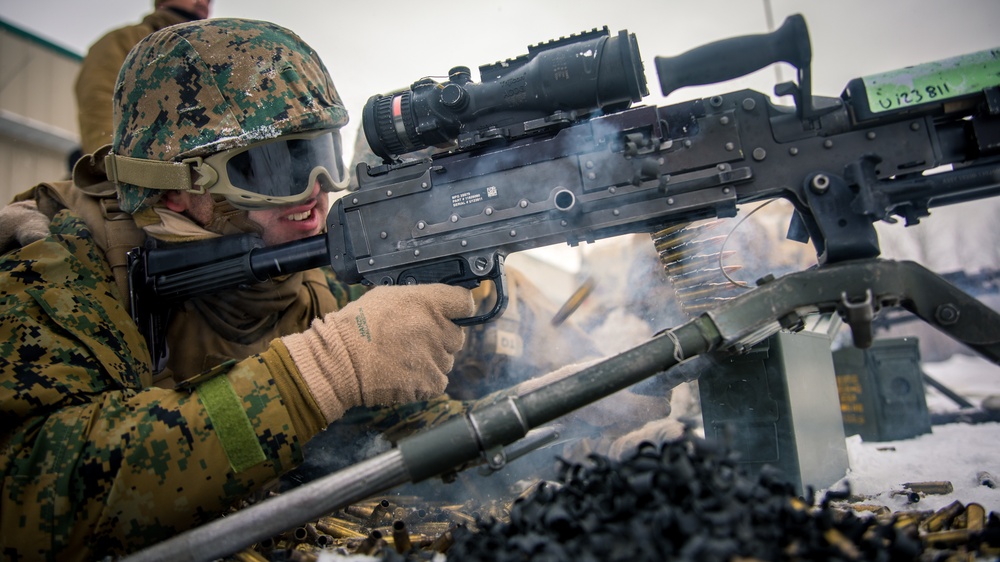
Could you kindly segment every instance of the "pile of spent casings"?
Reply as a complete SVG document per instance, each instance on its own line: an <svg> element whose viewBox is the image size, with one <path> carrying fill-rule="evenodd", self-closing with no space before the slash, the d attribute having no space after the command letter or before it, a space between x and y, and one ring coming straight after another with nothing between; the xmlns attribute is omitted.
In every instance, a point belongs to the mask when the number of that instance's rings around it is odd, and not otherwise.
<svg viewBox="0 0 1000 562"><path fill-rule="evenodd" d="M920 537L869 515L831 508L830 502L846 498L849 492L827 493L818 506L800 498L792 485L767 467L755 478L750 478L730 451L689 434L681 439L658 446L646 443L621 462L593 454L586 465L564 461L557 483L540 483L536 489L513 504L509 521L485 520L477 522L478 530L456 529L447 560L625 562L676 560L706 562L744 559L763 560L922 560L924 549Z"/></svg>
<svg viewBox="0 0 1000 562"><path fill-rule="evenodd" d="M455 505L434 506L417 496L407 499L425 507L414 510L417 519L395 512L391 532L384 519L366 531L360 527L347 538L332 539L334 544L305 543L309 525L303 528L304 537L282 538L282 543L237 558L278 562L326 560L318 555L331 551L340 556L334 560L431 561L631 562L658 561L738 562L840 560L939 562L1000 559L1000 513L985 513L980 504L951 505L936 511L870 511L846 490L826 493L818 505L796 496L797 488L768 466L752 478L730 450L687 433L683 438L658 445L644 443L622 462L592 454L584 464L561 460L561 470L554 482L542 482L485 519L473 513L439 522L433 512L451 512ZM448 531L428 534L427 518L436 526L447 525ZM315 524L326 533L322 523L337 520L331 516ZM973 520L971 507L978 506L979 515ZM380 504L387 508L393 503L383 498ZM331 536L349 536L330 530Z"/></svg>

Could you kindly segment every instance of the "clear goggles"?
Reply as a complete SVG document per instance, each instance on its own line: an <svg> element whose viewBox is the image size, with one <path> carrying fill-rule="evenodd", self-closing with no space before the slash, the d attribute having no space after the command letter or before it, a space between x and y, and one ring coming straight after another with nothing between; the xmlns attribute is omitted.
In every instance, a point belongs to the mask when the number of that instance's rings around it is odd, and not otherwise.
<svg viewBox="0 0 1000 562"><path fill-rule="evenodd" d="M225 196L235 207L257 208L298 203L310 197L317 180L322 190L329 192L341 190L348 186L348 175L342 159L342 145L339 131L325 131L287 135L271 141L217 153L203 159L201 166L209 166L218 174L215 182L203 187L210 193ZM193 170L203 174L196 165Z"/></svg>
<svg viewBox="0 0 1000 562"><path fill-rule="evenodd" d="M244 147L227 150L204 158L196 157L185 159L180 163L137 159L109 154L105 161L111 181L126 183L154 189L182 190L194 193L209 193L225 196L234 207L251 210L299 203L311 197L318 180L322 191L342 191L348 186L349 178L342 157L342 144L339 129L326 129L304 133L284 135L275 139ZM196 177L192 181L190 171L196 172Z"/></svg>

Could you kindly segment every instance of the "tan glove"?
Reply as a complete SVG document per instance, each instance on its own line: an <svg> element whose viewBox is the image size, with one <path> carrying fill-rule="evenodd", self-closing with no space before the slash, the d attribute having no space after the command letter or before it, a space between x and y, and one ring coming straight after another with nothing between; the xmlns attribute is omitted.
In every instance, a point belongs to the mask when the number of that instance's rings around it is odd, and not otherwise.
<svg viewBox="0 0 1000 562"><path fill-rule="evenodd" d="M34 200L12 203L0 209L0 253L5 253L16 248L18 245L25 246L49 235L49 218L38 210Z"/></svg>
<svg viewBox="0 0 1000 562"><path fill-rule="evenodd" d="M328 422L338 419L351 407L401 404L429 398L443 392L447 383L446 375L452 368L455 354L464 346L465 334L451 319L470 317L474 311L472 295L468 289L440 284L410 286L381 286L373 289L341 310L314 321L308 330L281 338Z"/></svg>

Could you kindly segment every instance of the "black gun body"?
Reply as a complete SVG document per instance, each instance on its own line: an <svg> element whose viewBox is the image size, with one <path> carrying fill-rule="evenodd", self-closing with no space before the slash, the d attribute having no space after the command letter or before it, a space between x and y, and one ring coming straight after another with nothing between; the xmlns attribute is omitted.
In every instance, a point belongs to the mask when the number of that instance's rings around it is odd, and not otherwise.
<svg viewBox="0 0 1000 562"><path fill-rule="evenodd" d="M444 259L464 262L459 267L475 277L488 277L498 256L551 244L589 241L628 232L640 232L665 221L670 214L686 214L705 207L720 206L718 213L735 213L735 197L730 193L688 192L665 197L658 186L659 171L651 173L647 181L633 181L632 163L620 152L608 150L605 144L615 139L624 128L634 130L635 123L653 124L647 138L660 136L655 108L647 107L611 115L565 129L547 139L518 143L485 154L463 153L410 163L384 174L360 178L361 190L340 200L330 218L330 234L346 241L342 254L347 265L356 262L357 274L371 282L386 284L428 281L420 273L424 266ZM337 272L351 278L345 269ZM707 181L717 176L713 170ZM646 120L634 118L643 113Z"/></svg>
<svg viewBox="0 0 1000 562"><path fill-rule="evenodd" d="M965 131L964 114L943 119L926 113L854 124L847 106L840 99L829 99L832 109L817 122L804 123L788 108L773 105L762 93L746 90L708 99L661 107L641 106L584 121L544 138L523 139L498 148L452 153L371 169L359 165L359 190L339 200L329 220L331 262L345 280L387 284L445 282L470 285L488 276L507 254L546 245L590 241L627 233L650 232L678 222L735 215L739 204L782 197L794 203L823 262L879 255L872 223L914 204L924 212L935 197L957 196L973 187L928 183L924 194L904 193L889 197L891 183L944 164L965 162L981 152ZM865 187L877 201L866 206L856 203L864 160L870 161L875 183ZM995 164L976 184L995 190L997 180Z"/></svg>

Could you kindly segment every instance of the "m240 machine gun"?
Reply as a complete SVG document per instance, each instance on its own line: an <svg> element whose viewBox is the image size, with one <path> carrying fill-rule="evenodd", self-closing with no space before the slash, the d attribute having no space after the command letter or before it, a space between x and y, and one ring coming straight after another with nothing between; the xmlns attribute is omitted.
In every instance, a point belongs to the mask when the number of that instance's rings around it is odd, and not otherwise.
<svg viewBox="0 0 1000 562"><path fill-rule="evenodd" d="M871 343L871 319L884 307L902 306L996 362L1000 362L1000 316L917 263L881 260L873 222L901 217L913 225L934 206L995 196L1000 188L1000 49L854 80L838 99L812 96L809 76L810 46L804 19L793 15L775 33L730 39L672 58L655 59L662 90L728 79L782 60L798 68L798 83L778 86L777 92L794 96L794 108L776 106L762 93L746 90L673 105L631 107L647 92L635 37L598 31L530 48L527 56L481 68L483 83L472 84L465 69L456 69L446 84L421 79L409 89L370 99L364 113L366 138L385 165L358 167L360 189L338 201L331 214L328 234L278 247L232 252L225 267L240 274L210 276L201 265L173 271L139 252L134 257L136 291L185 299L208 278L231 284L251 282L296 269L330 264L343 280L384 284L440 282L468 285L493 279L503 295L503 259L508 253L559 242L578 243L625 233L644 232L706 217L735 215L740 204L781 197L795 205L794 237L813 240L820 266L760 283L756 288L620 354L565 377L481 407L400 442L392 450L138 553L132 560L216 558L407 481L419 482L481 461L495 468L506 463L505 447L542 425L658 373L677 384L698 376L698 361L749 347L782 328L795 329L810 312L839 313L852 328L857 345ZM450 142L453 149L424 159L400 160L408 152ZM923 172L947 165L952 169L934 174ZM488 316L502 313L502 301Z"/></svg>
<svg viewBox="0 0 1000 562"><path fill-rule="evenodd" d="M531 47L527 55L479 68L483 81L474 84L466 67L453 68L446 83L423 78L404 90L371 97L364 108L363 127L370 146L386 163L379 166L358 165L359 189L337 201L329 216L327 234L265 249L253 235L132 253L132 313L147 337L155 362L163 360L166 317L173 302L294 271L330 265L344 282L377 284L448 283L472 287L485 280L496 282L499 298L493 311L465 323L486 322L507 305L502 262L511 253L552 244L586 242L627 233L649 232L703 218L735 216L740 205L777 198L788 199L797 209L788 236L814 243L821 265L874 257L880 253L873 222L901 217L913 225L934 206L993 196L998 192L997 158L1000 151L998 49L850 81L840 98L812 96L810 78L811 49L804 19L793 15L773 34L734 38L670 58L655 58L662 91L733 78L782 60L798 68L798 82L778 85L776 93L793 96L795 107L777 106L764 93L744 90L666 106L632 106L648 93L636 38L624 31L612 36L606 28ZM451 147L428 158L404 159L415 150L447 144ZM951 165L952 171L925 176L924 171Z"/></svg>

